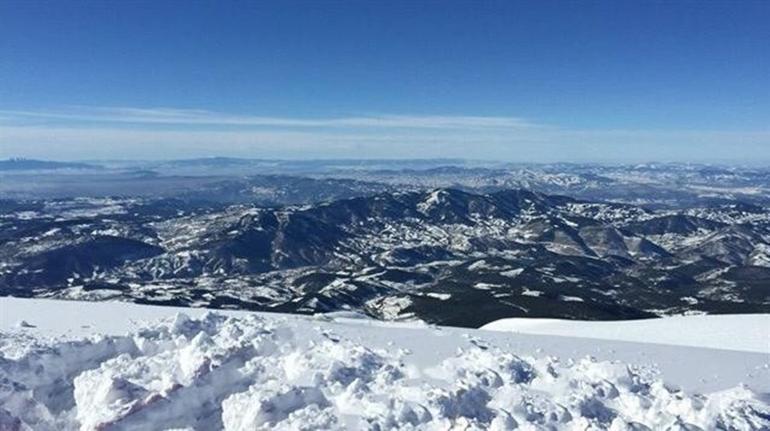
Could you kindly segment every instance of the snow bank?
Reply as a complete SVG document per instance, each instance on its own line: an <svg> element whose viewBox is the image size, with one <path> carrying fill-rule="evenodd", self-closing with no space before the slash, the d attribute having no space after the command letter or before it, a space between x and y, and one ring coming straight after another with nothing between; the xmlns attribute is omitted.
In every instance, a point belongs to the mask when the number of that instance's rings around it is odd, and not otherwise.
<svg viewBox="0 0 770 431"><path fill-rule="evenodd" d="M526 318L508 318L489 323L481 328L485 330L517 332L531 334L589 338L700 347L766 353L770 354L770 314L747 314L745 315L700 315L671 317L630 321L613 321L613 322Z"/></svg>
<svg viewBox="0 0 770 431"><path fill-rule="evenodd" d="M585 357L573 359L520 354L477 331L458 333L436 329L402 329L392 333L371 325L346 333L343 325L315 320L247 314L231 315L208 313L194 319L180 313L125 335L95 336L48 340L20 329L0 334L5 345L14 344L13 354L0 358L0 430L201 429L251 430L258 429L428 429L601 429L624 430L657 429L767 429L770 425L770 406L752 388L741 386L696 395L677 389L663 380L654 368ZM404 347L408 338L432 352L416 352ZM439 339L454 347L451 351L435 348ZM381 342L380 334L387 333L399 342Z"/></svg>

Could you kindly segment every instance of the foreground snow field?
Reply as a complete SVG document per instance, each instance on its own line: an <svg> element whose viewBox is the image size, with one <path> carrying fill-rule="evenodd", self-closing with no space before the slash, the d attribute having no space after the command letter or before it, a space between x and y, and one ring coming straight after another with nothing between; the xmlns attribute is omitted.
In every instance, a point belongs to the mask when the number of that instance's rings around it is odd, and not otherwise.
<svg viewBox="0 0 770 431"><path fill-rule="evenodd" d="M583 338L591 333L572 333L570 337L485 331L385 323L335 316L312 318L261 313L232 312L208 313L199 309L184 310L119 303L88 303L0 298L0 430L121 429L396 429L696 429L768 429L770 425L770 359L766 350L751 346L730 350ZM766 332L766 327L742 327L742 331ZM767 317L755 316L754 326Z"/></svg>

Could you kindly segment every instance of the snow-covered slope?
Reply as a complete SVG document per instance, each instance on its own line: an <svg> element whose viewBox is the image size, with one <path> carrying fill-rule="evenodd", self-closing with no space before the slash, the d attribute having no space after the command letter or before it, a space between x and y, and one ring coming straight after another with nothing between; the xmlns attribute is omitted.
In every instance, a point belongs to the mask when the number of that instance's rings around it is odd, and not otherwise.
<svg viewBox="0 0 770 431"><path fill-rule="evenodd" d="M767 354L748 352L543 335L535 335L386 323L335 316L308 317L240 312L207 313L203 310L184 310L188 315L177 314L178 309L111 303L86 303L0 298L0 429L238 429L516 429L687 429L690 424L706 429L767 429L770 425L770 368Z"/></svg>
<svg viewBox="0 0 770 431"><path fill-rule="evenodd" d="M770 299L766 288L770 279L770 210L738 201L675 209L652 209L636 205L581 200L520 189L473 192L450 188L370 192L333 182L337 186L317 184L316 199L301 205L263 205L246 200L234 205L193 200L135 197L51 199L38 201L0 200L0 295L81 300L123 300L146 304L239 309L309 314L352 309L383 320L418 318L436 324L474 328L507 316L599 320L634 319L688 313L770 313ZM293 179L289 188L302 188L315 180ZM251 184L258 189L281 180ZM468 304L473 304L478 312L468 313Z"/></svg>
<svg viewBox="0 0 770 431"><path fill-rule="evenodd" d="M630 321L576 321L572 320L515 318L503 319L489 323L481 328L487 330L517 332L531 334L590 338L648 343L654 343L756 352L770 354L770 314L748 314L746 315L709 315L675 316L658 319L649 319Z"/></svg>

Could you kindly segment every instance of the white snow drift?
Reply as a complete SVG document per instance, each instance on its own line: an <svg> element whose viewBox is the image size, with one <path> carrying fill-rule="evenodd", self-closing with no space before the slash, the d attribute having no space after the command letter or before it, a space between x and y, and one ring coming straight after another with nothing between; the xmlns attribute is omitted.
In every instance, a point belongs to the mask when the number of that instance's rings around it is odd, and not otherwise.
<svg viewBox="0 0 770 431"><path fill-rule="evenodd" d="M508 318L489 323L481 328L487 330L515 332L530 334L589 338L712 348L765 353L770 354L770 314L746 314L744 315L704 315L678 316L654 319L623 321L583 321L537 318Z"/></svg>
<svg viewBox="0 0 770 431"><path fill-rule="evenodd" d="M29 327L3 331L0 364L0 430L195 429L203 430L304 429L601 429L624 430L665 429L767 429L770 425L770 405L748 385L695 394L668 385L653 368L585 357L572 359L524 354L500 345L502 334L429 328L383 328L375 323L360 323L354 332L339 323L298 318L241 313L229 316L209 312L196 319L180 313L126 335L72 336L67 340L49 340ZM428 346L419 352L402 347L416 343ZM442 339L455 348L451 351L438 347ZM397 342L383 342L383 333ZM411 337L412 343L399 343Z"/></svg>

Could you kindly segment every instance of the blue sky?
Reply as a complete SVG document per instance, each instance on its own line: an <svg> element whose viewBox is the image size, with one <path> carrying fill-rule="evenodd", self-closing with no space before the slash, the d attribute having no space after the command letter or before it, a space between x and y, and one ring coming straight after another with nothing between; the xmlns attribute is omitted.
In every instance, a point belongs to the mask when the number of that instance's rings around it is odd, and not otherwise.
<svg viewBox="0 0 770 431"><path fill-rule="evenodd" d="M56 159L197 157L214 155L293 158L344 157L459 157L520 161L770 161L770 1L644 2L342 1L220 2L184 1L4 1L0 2L0 157L20 156Z"/></svg>

